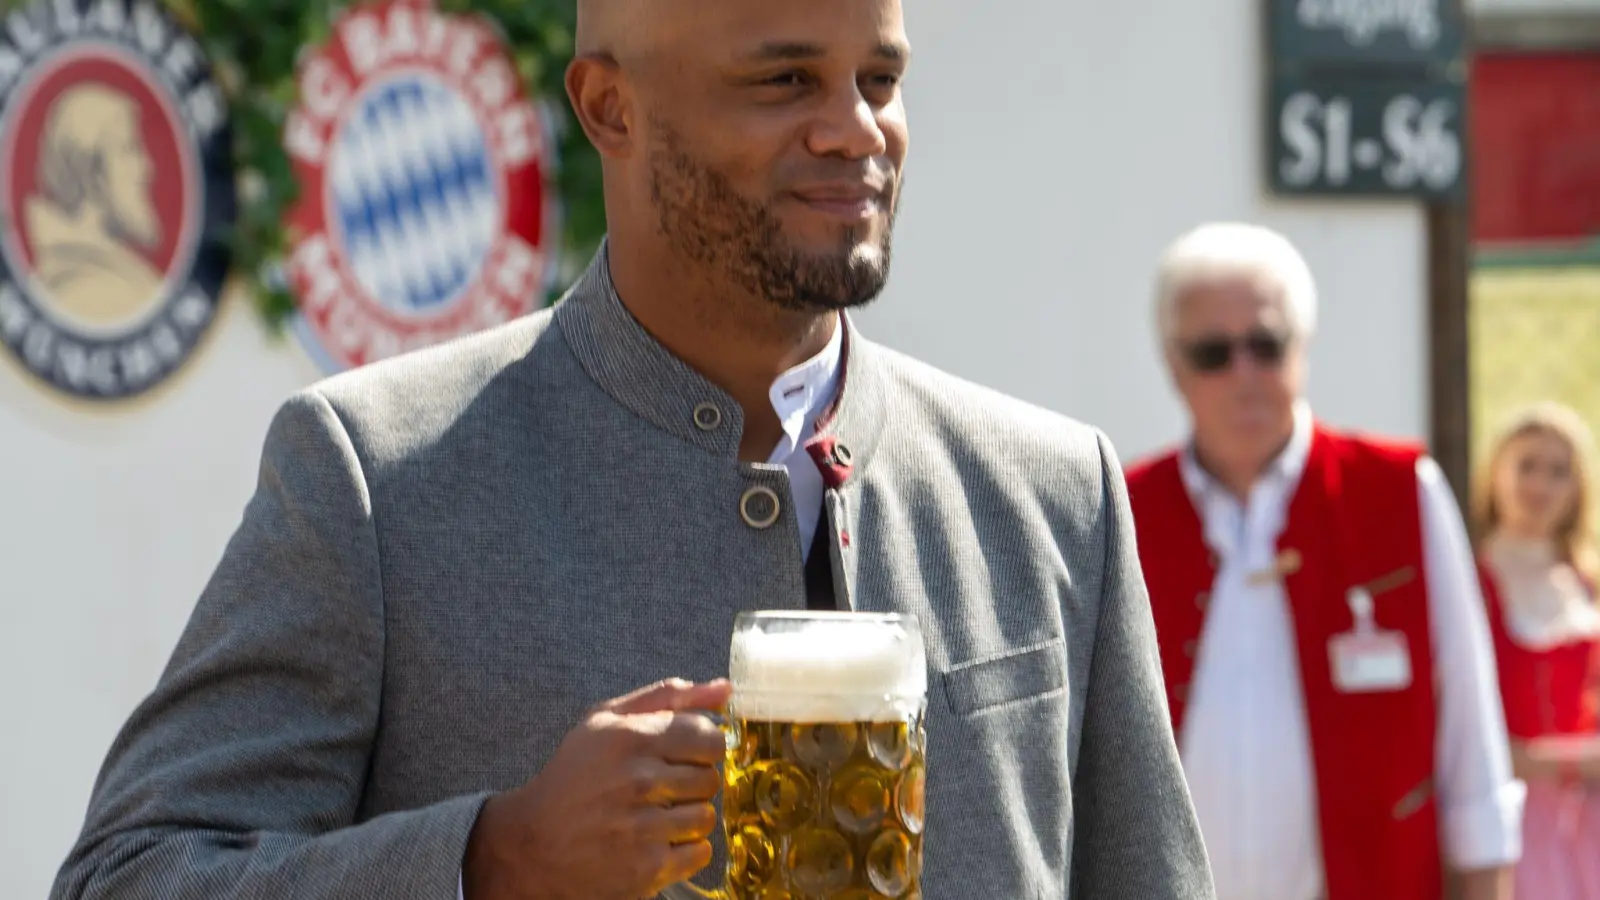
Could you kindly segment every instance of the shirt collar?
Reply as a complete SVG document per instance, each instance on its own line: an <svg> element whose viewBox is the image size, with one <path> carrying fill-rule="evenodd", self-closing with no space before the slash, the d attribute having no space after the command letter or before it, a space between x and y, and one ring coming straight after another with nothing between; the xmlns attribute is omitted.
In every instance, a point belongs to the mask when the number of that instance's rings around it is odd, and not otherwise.
<svg viewBox="0 0 1600 900"><path fill-rule="evenodd" d="M1293 428L1289 442L1262 474L1257 483L1275 481L1287 486L1296 486L1307 464L1313 435L1313 417L1308 403L1302 399L1296 401L1293 407ZM1197 461L1192 438L1180 454L1180 468L1185 485L1193 500L1197 503L1223 488Z"/></svg>
<svg viewBox="0 0 1600 900"><path fill-rule="evenodd" d="M591 380L620 404L656 428L715 455L736 458L744 415L730 396L681 361L644 330L621 303L609 276L609 243L604 240L587 270L558 302L554 311L555 331L551 338L564 342ZM863 337L850 317L842 314L835 333L839 343L831 385L815 393L806 420L815 419L811 429L848 451L856 477L867 468L885 432L888 392L893 389L892 354ZM542 372L534 365L513 366L515 376L538 380Z"/></svg>
<svg viewBox="0 0 1600 900"><path fill-rule="evenodd" d="M841 313L828 344L816 355L779 375L769 391L769 399L785 433L769 459L773 462L781 462L795 452L836 397L842 360L843 335L845 328Z"/></svg>

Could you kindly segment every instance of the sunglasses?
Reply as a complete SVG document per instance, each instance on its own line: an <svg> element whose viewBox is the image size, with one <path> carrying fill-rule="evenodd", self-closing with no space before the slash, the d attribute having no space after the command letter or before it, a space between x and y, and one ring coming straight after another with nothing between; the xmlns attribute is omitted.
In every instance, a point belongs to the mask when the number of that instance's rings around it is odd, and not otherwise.
<svg viewBox="0 0 1600 900"><path fill-rule="evenodd" d="M1207 374L1223 371L1231 366L1236 352L1246 353L1257 364L1267 367L1275 367L1281 363L1286 353L1290 340L1288 335L1261 330L1257 330L1238 338L1218 337L1203 338L1189 343L1181 343L1177 346L1189 367L1198 372Z"/></svg>

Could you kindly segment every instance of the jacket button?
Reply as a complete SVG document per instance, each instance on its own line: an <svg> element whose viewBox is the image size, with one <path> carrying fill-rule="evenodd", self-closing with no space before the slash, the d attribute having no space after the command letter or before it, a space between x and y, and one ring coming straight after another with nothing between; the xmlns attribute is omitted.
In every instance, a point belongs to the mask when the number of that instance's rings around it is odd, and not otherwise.
<svg viewBox="0 0 1600 900"><path fill-rule="evenodd" d="M766 529L772 526L779 518L781 506L778 496L771 488L761 485L747 488L740 500L740 514L746 524L755 529Z"/></svg>
<svg viewBox="0 0 1600 900"><path fill-rule="evenodd" d="M695 407L693 414L693 419L696 425L700 430L708 432L716 430L722 424L722 413L717 406L709 402L704 402Z"/></svg>

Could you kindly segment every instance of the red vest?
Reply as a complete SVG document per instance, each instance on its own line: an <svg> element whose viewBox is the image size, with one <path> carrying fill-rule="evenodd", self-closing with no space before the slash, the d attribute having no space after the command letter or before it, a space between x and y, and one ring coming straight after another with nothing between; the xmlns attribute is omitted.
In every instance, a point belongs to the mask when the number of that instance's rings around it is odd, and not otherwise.
<svg viewBox="0 0 1600 900"><path fill-rule="evenodd" d="M1295 635L1315 774L1327 900L1433 900L1442 896L1443 884L1434 792L1436 707L1416 470L1421 448L1337 434L1318 426L1278 544L1279 560L1299 559L1284 579ZM1216 566L1173 453L1129 469L1127 476L1143 573L1149 591L1174 728L1179 734ZM1408 689L1379 693L1344 693L1333 686L1328 646L1330 638L1350 631L1354 623L1345 592L1364 585L1373 593L1377 627L1405 634L1411 654L1412 682Z"/></svg>

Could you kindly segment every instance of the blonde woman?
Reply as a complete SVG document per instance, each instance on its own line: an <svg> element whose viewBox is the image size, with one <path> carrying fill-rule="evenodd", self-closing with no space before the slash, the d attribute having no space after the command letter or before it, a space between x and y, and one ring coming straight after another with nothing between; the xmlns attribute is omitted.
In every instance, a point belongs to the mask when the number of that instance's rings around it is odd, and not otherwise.
<svg viewBox="0 0 1600 900"><path fill-rule="evenodd" d="M1476 494L1481 570L1499 664L1501 689L1516 773L1528 783L1523 856L1516 873L1516 896L1549 900L1600 900L1600 607L1596 603L1597 569L1590 518L1593 483L1591 434L1573 410L1554 404L1543 404L1522 412L1502 432L1487 455Z"/></svg>

